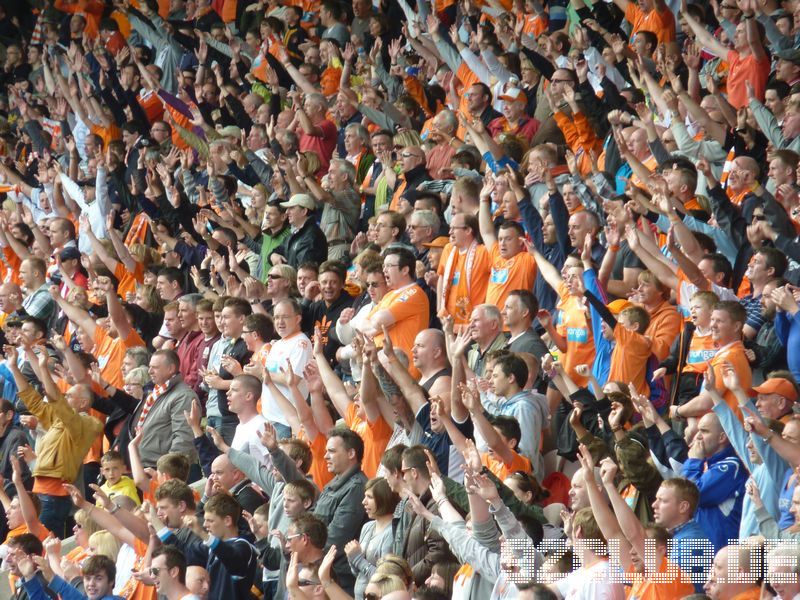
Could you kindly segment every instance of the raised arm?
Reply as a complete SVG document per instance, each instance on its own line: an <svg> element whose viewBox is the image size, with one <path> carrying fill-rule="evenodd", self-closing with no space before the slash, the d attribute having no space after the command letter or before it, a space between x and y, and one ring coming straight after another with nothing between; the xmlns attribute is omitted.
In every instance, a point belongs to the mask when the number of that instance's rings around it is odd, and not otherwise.
<svg viewBox="0 0 800 600"><path fill-rule="evenodd" d="M717 57L723 60L727 60L729 49L723 45L706 30L704 26L693 17L690 13L685 10L680 10L690 28L694 33L699 43ZM617 0L621 2L626 0Z"/></svg>
<svg viewBox="0 0 800 600"><path fill-rule="evenodd" d="M346 418L349 407L352 401L349 396L341 380L331 367L324 353L320 332L316 331L314 337L314 345L313 353L319 372L321 378L327 392L335 408L342 418Z"/></svg>
<svg viewBox="0 0 800 600"><path fill-rule="evenodd" d="M469 411L474 425L481 435L490 449L507 465L512 463L514 459L514 453L502 440L497 432L485 416L484 411L477 389L470 387L471 389L464 390L462 398L465 405Z"/></svg>
<svg viewBox="0 0 800 600"><path fill-rule="evenodd" d="M22 470L18 458L12 453L9 458L12 466L12 480L16 490L21 512L25 523L28 528L29 532L35 535L41 539L47 536L49 532L42 524L38 517L36 509L29 493L25 488L22 475Z"/></svg>
<svg viewBox="0 0 800 600"><path fill-rule="evenodd" d="M131 334L134 330L129 321L127 314L120 301L116 290L112 281L109 280L99 284L105 286L106 298L109 316L118 333L118 338L124 342Z"/></svg>
<svg viewBox="0 0 800 600"><path fill-rule="evenodd" d="M548 261L531 243L526 240L526 245L529 252L533 255L540 273L551 288L557 290L563 281L559 270Z"/></svg>
<svg viewBox="0 0 800 600"><path fill-rule="evenodd" d="M495 183L493 175L488 172L484 179L484 185L480 193L479 222L480 232L487 250L491 252L497 241L493 222L490 211L491 199L491 195L495 188Z"/></svg>
<svg viewBox="0 0 800 600"><path fill-rule="evenodd" d="M61 297L57 286L50 286L50 292L51 296L55 300L59 307L71 321L79 327L92 339L94 339L97 325L93 318L89 314L88 312L79 307L73 305Z"/></svg>
<svg viewBox="0 0 800 600"><path fill-rule="evenodd" d="M413 378L407 369L403 367L394 351L393 345L385 327L383 328L384 338L384 344L378 356L381 364L398 386L404 398L409 404L412 411L415 415L427 402L424 391Z"/></svg>

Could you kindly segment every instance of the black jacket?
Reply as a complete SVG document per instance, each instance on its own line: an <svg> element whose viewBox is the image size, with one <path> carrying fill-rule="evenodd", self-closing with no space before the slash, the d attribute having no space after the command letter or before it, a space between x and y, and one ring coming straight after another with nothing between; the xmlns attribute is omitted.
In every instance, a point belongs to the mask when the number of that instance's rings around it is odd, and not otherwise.
<svg viewBox="0 0 800 600"><path fill-rule="evenodd" d="M275 252L284 257L287 263L296 269L301 263L312 262L319 264L327 260L328 246L326 237L313 218L309 218L299 230L292 233Z"/></svg>

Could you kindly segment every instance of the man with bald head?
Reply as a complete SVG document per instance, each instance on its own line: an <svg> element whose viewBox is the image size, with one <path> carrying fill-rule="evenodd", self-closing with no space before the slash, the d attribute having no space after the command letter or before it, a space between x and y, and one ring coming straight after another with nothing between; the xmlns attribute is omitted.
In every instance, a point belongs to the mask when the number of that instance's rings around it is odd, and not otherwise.
<svg viewBox="0 0 800 600"><path fill-rule="evenodd" d="M202 566L191 565L187 567L186 572L185 584L191 593L195 595L201 600L207 600L210 586L210 577L208 571Z"/></svg>
<svg viewBox="0 0 800 600"><path fill-rule="evenodd" d="M741 156L734 159L728 177L726 190L731 202L738 206L742 205L748 195L753 193L758 184L758 179L760 172L758 164L753 158L746 156Z"/></svg>
<svg viewBox="0 0 800 600"><path fill-rule="evenodd" d="M597 265L601 264L606 249L599 242L598 235L601 228L600 221L596 213L586 210L580 210L570 216L567 226L567 233L572 251L580 252L583 246L586 235L591 235L592 239L592 259Z"/></svg>
<svg viewBox="0 0 800 600"><path fill-rule="evenodd" d="M6 320L10 317L22 317L26 314L22 308L23 296L22 291L18 284L12 282L8 282L0 285L0 321L0 327L4 326Z"/></svg>
<svg viewBox="0 0 800 600"><path fill-rule="evenodd" d="M751 549L744 540L741 545L737 544L720 548L717 552L707 581L704 587L705 592L714 600L739 599L756 599L761 597L761 591L756 582L761 578L761 571L751 572ZM756 561L756 565L760 565L759 559L753 557ZM781 598L791 598L791 596L781 596Z"/></svg>
<svg viewBox="0 0 800 600"><path fill-rule="evenodd" d="M717 550L727 545L729 536L737 537L741 518L744 487L749 475L733 448L721 425L718 416L713 412L705 415L700 419L697 432L689 447L688 458L683 467L683 476L695 483L699 491L700 498L695 516L696 521Z"/></svg>
<svg viewBox="0 0 800 600"><path fill-rule="evenodd" d="M255 489L251 482L244 474L232 464L227 454L221 454L213 460L201 500L198 506L198 513L202 513L205 503L212 497L220 493L231 495L243 509L251 514L267 501L263 495ZM241 518L239 522L240 533L249 531L246 519Z"/></svg>
<svg viewBox="0 0 800 600"><path fill-rule="evenodd" d="M452 177L451 161L454 156L463 143L456 135L458 128L458 119L453 111L445 109L440 112L434 117L429 137L436 144L427 154L426 166L433 179L443 179Z"/></svg>
<svg viewBox="0 0 800 600"><path fill-rule="evenodd" d="M433 398L444 395L450 395L451 370L446 351L444 333L439 329L426 329L417 334L412 349L412 357L414 366L420 371L421 375L419 382L420 386L427 392L429 397Z"/></svg>

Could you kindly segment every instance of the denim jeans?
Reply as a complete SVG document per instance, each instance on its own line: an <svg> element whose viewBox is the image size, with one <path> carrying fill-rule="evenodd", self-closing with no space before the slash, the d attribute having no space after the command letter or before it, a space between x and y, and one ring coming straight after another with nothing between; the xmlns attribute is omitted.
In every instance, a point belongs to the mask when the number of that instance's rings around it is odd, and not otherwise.
<svg viewBox="0 0 800 600"><path fill-rule="evenodd" d="M231 444L234 436L236 427L238 423L238 419L234 416L232 419L214 416L209 416L207 419L207 425L212 427L220 434L227 444Z"/></svg>
<svg viewBox="0 0 800 600"><path fill-rule="evenodd" d="M275 429L278 439L287 439L292 437L291 427L275 422L271 422Z"/></svg>
<svg viewBox="0 0 800 600"><path fill-rule="evenodd" d="M44 526L60 539L65 538L67 520L69 517L72 507L72 503L69 496L57 496L40 494L39 497L41 505L41 509L40 520Z"/></svg>

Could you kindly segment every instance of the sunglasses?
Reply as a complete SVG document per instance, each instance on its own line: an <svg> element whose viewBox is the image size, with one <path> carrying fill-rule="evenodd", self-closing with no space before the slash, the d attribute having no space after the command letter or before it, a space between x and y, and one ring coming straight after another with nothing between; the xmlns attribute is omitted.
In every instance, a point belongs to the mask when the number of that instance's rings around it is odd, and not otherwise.
<svg viewBox="0 0 800 600"><path fill-rule="evenodd" d="M150 575L153 577L158 577L160 573L161 569L155 567L151 567L149 570Z"/></svg>
<svg viewBox="0 0 800 600"><path fill-rule="evenodd" d="M268 278L272 280L276 280L283 279L283 277L282 275L272 274L268 274Z"/></svg>

